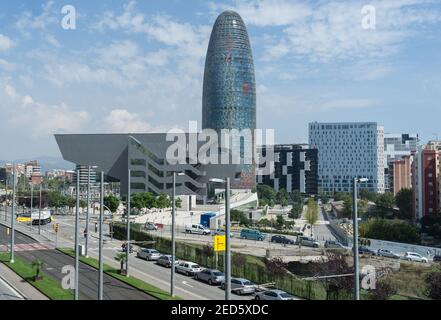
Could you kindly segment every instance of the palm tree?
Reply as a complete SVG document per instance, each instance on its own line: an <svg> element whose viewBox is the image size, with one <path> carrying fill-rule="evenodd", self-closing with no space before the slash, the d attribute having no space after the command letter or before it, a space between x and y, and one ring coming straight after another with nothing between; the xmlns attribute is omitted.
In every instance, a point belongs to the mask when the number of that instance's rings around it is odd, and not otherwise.
<svg viewBox="0 0 441 320"><path fill-rule="evenodd" d="M123 274L124 270L124 264L126 260L126 253L119 253L113 258L117 261L120 262L120 274Z"/></svg>
<svg viewBox="0 0 441 320"><path fill-rule="evenodd" d="M43 268L44 264L44 262L39 259L36 259L36 260L32 262L32 267L35 268L36 273L34 277L34 281L37 281L42 279L43 278L41 274L41 269Z"/></svg>

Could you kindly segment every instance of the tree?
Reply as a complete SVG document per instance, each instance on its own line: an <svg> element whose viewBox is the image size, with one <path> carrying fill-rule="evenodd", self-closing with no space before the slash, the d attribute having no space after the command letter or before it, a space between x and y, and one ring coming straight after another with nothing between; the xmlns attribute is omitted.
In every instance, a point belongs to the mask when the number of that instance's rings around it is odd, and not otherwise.
<svg viewBox="0 0 441 320"><path fill-rule="evenodd" d="M162 193L157 197L156 202L156 207L162 209L166 208L170 208L172 204L170 198L164 193Z"/></svg>
<svg viewBox="0 0 441 320"><path fill-rule="evenodd" d="M330 198L326 193L320 192L319 197L321 201L323 204L327 204L329 202Z"/></svg>
<svg viewBox="0 0 441 320"><path fill-rule="evenodd" d="M112 212L110 213L115 213L117 210L120 204L120 201L118 197L111 195L107 195L109 196L105 196L103 200L105 207L106 207Z"/></svg>
<svg viewBox="0 0 441 320"><path fill-rule="evenodd" d="M360 224L359 229L360 236L364 238L376 239L397 242L417 244L421 242L421 237L418 231L417 227L405 221L399 220L371 219L367 221Z"/></svg>
<svg viewBox="0 0 441 320"><path fill-rule="evenodd" d="M41 274L41 269L43 268L44 264L43 260L37 259L33 261L31 265L35 270L34 282L42 279L43 278Z"/></svg>
<svg viewBox="0 0 441 320"><path fill-rule="evenodd" d="M182 199L180 198L176 198L175 203L176 208L181 208L182 206Z"/></svg>
<svg viewBox="0 0 441 320"><path fill-rule="evenodd" d="M440 300L441 298L441 271L439 270L435 270L437 271L433 271L426 276L425 281L428 289L428 293L427 293L430 298L436 300Z"/></svg>
<svg viewBox="0 0 441 320"><path fill-rule="evenodd" d="M393 209L393 208L395 204L395 198L391 192L386 192L383 194L379 194L377 197L376 202L377 206L378 206L385 209Z"/></svg>
<svg viewBox="0 0 441 320"><path fill-rule="evenodd" d="M346 192L339 192L335 193L333 197L334 199L334 201L346 201L348 199L352 199L352 198L351 194L350 194Z"/></svg>
<svg viewBox="0 0 441 320"><path fill-rule="evenodd" d="M288 200L289 196L287 191L286 190L282 188L282 190L281 188L277 194L277 202L283 206L284 207L288 205Z"/></svg>
<svg viewBox="0 0 441 320"><path fill-rule="evenodd" d="M58 209L62 207L67 205L66 200L67 200L66 197L62 196L60 192L56 191L53 191L48 193L48 206L51 207L55 208L56 212L57 213L58 213Z"/></svg>
<svg viewBox="0 0 441 320"><path fill-rule="evenodd" d="M117 261L120 262L120 274L123 274L124 272L124 265L126 261L126 253L119 253L113 258Z"/></svg>
<svg viewBox="0 0 441 320"><path fill-rule="evenodd" d="M290 194L290 195L292 202L297 203L303 203L303 200L301 192L298 190L293 190Z"/></svg>
<svg viewBox="0 0 441 320"><path fill-rule="evenodd" d="M275 228L278 230L282 230L285 224L285 220L282 215L278 215L276 219Z"/></svg>
<svg viewBox="0 0 441 320"><path fill-rule="evenodd" d="M410 220L413 218L412 209L412 204L413 194L411 189L402 189L396 194L395 198L395 202L397 206L399 209L399 216L397 216L401 219L405 219Z"/></svg>
<svg viewBox="0 0 441 320"><path fill-rule="evenodd" d="M286 267L287 265L283 260L281 257L275 257L271 259L265 259L264 262L266 266L267 269L271 275L273 275L276 284L276 288L278 288L278 284L277 281L287 273Z"/></svg>
<svg viewBox="0 0 441 320"><path fill-rule="evenodd" d="M376 288L370 291L370 296L372 300L386 300L397 293L397 289L396 288L391 282L391 281L385 279L381 279L376 282Z"/></svg>
<svg viewBox="0 0 441 320"><path fill-rule="evenodd" d="M292 209L291 210L288 215L290 219L299 219L302 213L303 209L303 205L300 203L293 203Z"/></svg>
<svg viewBox="0 0 441 320"><path fill-rule="evenodd" d="M273 188L272 188L269 186L260 184L258 185L257 186L257 192L259 200L259 201L262 200L267 204L273 207L276 199L276 193Z"/></svg>
<svg viewBox="0 0 441 320"><path fill-rule="evenodd" d="M318 204L313 198L309 198L307 204L306 219L307 223L311 225L311 234L313 234L313 225L317 222L318 218L318 211L319 209Z"/></svg>
<svg viewBox="0 0 441 320"><path fill-rule="evenodd" d="M359 195L361 199L370 201L372 202L376 202L377 196L378 195L374 192L367 189L362 189L359 191Z"/></svg>
<svg viewBox="0 0 441 320"><path fill-rule="evenodd" d="M239 222L240 225L249 226L251 223L250 219L247 218L244 212L236 209L232 209L230 212L231 218L232 221L236 221Z"/></svg>

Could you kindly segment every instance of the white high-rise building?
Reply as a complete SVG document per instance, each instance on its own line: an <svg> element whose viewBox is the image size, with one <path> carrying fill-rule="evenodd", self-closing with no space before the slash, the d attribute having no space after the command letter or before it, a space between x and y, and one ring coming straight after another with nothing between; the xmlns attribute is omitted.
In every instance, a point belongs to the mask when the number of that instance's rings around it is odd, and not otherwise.
<svg viewBox="0 0 441 320"><path fill-rule="evenodd" d="M360 189L367 189L374 192L383 193L384 189L384 128L376 123L372 122L334 123L321 123L315 122L309 124L309 144L311 148L318 149L318 182L320 190L327 193L338 192L352 192L353 178L358 177L369 178L368 182L359 184Z"/></svg>

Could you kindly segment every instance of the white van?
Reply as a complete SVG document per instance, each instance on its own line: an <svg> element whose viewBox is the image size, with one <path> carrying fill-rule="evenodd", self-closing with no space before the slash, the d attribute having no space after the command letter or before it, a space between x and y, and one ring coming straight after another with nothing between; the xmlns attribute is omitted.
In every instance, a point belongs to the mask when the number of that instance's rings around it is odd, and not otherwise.
<svg viewBox="0 0 441 320"><path fill-rule="evenodd" d="M187 224L185 227L185 232L187 233L194 234L198 234L207 235L211 234L211 230L200 224Z"/></svg>

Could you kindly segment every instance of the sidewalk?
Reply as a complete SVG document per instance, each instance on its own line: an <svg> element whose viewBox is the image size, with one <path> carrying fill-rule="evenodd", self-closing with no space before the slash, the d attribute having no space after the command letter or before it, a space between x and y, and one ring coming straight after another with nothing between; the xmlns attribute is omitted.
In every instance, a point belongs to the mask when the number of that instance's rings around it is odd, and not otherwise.
<svg viewBox="0 0 441 320"><path fill-rule="evenodd" d="M35 288L24 280L14 272L1 262L0 264L0 272L1 278L5 280L9 285L11 285L14 289L28 300L48 300L48 298Z"/></svg>

